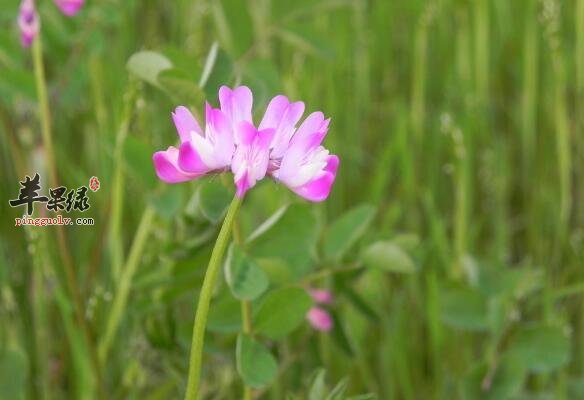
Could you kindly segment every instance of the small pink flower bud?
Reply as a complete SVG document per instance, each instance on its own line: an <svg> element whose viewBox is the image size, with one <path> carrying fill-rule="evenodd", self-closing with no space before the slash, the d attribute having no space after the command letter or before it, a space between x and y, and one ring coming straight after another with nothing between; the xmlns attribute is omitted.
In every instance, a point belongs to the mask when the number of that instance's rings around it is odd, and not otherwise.
<svg viewBox="0 0 584 400"><path fill-rule="evenodd" d="M33 41L38 34L40 27L39 17L36 10L34 0L22 0L19 11L18 24L21 34L22 45L26 48L30 47Z"/></svg>
<svg viewBox="0 0 584 400"><path fill-rule="evenodd" d="M306 316L307 319L314 329L321 331L327 332L331 330L333 326L333 321L329 313L325 310L319 307L312 307L308 312Z"/></svg>
<svg viewBox="0 0 584 400"><path fill-rule="evenodd" d="M331 304L333 301L333 295L331 291L324 289L309 289L308 291L313 300L317 303L322 304Z"/></svg>

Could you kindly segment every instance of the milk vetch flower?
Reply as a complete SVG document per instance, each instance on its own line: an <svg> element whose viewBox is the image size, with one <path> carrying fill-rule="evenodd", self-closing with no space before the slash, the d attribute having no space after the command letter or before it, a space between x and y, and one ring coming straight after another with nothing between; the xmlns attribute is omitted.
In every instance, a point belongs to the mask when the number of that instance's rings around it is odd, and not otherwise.
<svg viewBox="0 0 584 400"><path fill-rule="evenodd" d="M72 16L76 14L80 10L84 3L84 0L53 0L57 6L61 11L61 12L67 16Z"/></svg>
<svg viewBox="0 0 584 400"><path fill-rule="evenodd" d="M333 320L328 311L321 307L319 305L330 304L333 302L333 295L331 291L324 289L308 289L309 294L318 305L310 308L305 317L313 328L320 331L327 332L333 328Z"/></svg>
<svg viewBox="0 0 584 400"><path fill-rule="evenodd" d="M179 106L172 115L180 140L180 145L154 154L153 159L156 172L159 178L168 183L176 183L196 179L207 174L232 170L238 196L243 197L247 191L267 175L284 184L297 194L311 201L323 201L328 197L335 179L339 163L338 157L329 153L322 143L328 131L330 119L325 119L322 112L313 112L296 128L304 110L304 104L300 102L290 102L286 96L278 95L271 100L258 127L253 124L252 115L253 96L249 87L243 86L232 89L224 86L219 89L220 108L216 109L207 104L204 130L186 107Z"/></svg>
<svg viewBox="0 0 584 400"><path fill-rule="evenodd" d="M19 11L18 20L18 24L21 34L22 45L26 48L30 46L38 34L40 26L39 16L36 10L34 0L22 0Z"/></svg>

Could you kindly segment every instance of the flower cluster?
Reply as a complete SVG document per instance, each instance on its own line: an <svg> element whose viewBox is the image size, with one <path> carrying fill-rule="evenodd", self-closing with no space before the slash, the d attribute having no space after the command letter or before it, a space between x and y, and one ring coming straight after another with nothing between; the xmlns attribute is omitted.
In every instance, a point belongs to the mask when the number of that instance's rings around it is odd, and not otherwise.
<svg viewBox="0 0 584 400"><path fill-rule="evenodd" d="M284 184L297 194L311 201L323 201L328 197L335 179L339 161L337 155L332 155L321 145L327 133L330 120L325 118L322 112L313 112L297 127L304 111L304 102L291 102L283 95L276 96L271 100L259 125L255 126L252 119L252 91L244 85L234 89L223 86L219 91L220 108L213 108L207 103L205 109L205 125L204 130L187 108L179 106L172 115L180 140L179 148L171 146L165 151L159 151L152 155L156 172L161 181L176 183L196 179L207 174L232 170L238 196L243 197L246 192L267 175Z"/></svg>
<svg viewBox="0 0 584 400"><path fill-rule="evenodd" d="M35 38L38 34L40 27L40 19L36 10L34 0L22 0L20 6L19 13L17 21L21 34L22 45L26 48L30 46ZM84 0L53 0L62 13L68 16L74 16L80 9L83 6Z"/></svg>
<svg viewBox="0 0 584 400"><path fill-rule="evenodd" d="M313 328L320 331L329 332L333 327L333 321L328 311L319 306L312 306L306 315L306 318ZM330 305L333 301L333 294L329 291L325 289L309 289L308 292L316 304L325 305Z"/></svg>

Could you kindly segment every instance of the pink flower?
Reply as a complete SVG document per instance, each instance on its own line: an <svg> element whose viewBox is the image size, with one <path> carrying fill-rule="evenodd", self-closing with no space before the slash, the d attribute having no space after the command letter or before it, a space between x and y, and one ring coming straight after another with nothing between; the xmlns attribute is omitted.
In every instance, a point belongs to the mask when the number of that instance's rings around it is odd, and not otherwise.
<svg viewBox="0 0 584 400"><path fill-rule="evenodd" d="M84 3L84 0L53 0L57 6L61 11L61 12L67 16L72 16L76 14L80 10Z"/></svg>
<svg viewBox="0 0 584 400"><path fill-rule="evenodd" d="M208 103L206 109L206 123L204 133L196 119L186 107L178 106L172 116L181 142L180 150L172 146L165 151L156 152L153 157L156 173L161 180L170 183L176 183L191 180L212 172L221 172L227 170L230 165L235 149L233 135L230 123L221 110L212 108Z"/></svg>
<svg viewBox="0 0 584 400"><path fill-rule="evenodd" d="M236 194L240 197L243 197L246 191L253 186L266 175L269 159L269 146L274 135L274 129L266 129L259 131L249 122L245 121L241 121L236 131L236 136L235 140L238 144L231 165L237 190Z"/></svg>
<svg viewBox="0 0 584 400"><path fill-rule="evenodd" d="M297 129L296 126L304 110L304 104L300 102L291 103L286 96L277 96L272 99L260 124L260 129L271 128L276 130L275 138L272 143L269 170L271 175L277 180L283 183L297 194L311 201L317 202L325 200L329 195L336 176L339 160L336 155L330 155L328 150L321 145L328 131L330 119L324 119L324 115L320 112L312 112Z"/></svg>
<svg viewBox="0 0 584 400"><path fill-rule="evenodd" d="M21 34L22 45L26 48L30 47L33 41L38 34L40 27L40 21L35 7L34 0L22 0L20 7L18 19L18 23Z"/></svg>
<svg viewBox="0 0 584 400"><path fill-rule="evenodd" d="M323 304L331 304L333 300L333 295L331 291L324 289L308 289L308 292L312 298L316 303Z"/></svg>
<svg viewBox="0 0 584 400"><path fill-rule="evenodd" d="M220 110L206 105L206 121L204 132L189 110L179 106L172 115L181 143L179 148L170 146L166 151L156 152L153 157L156 173L164 182L175 183L196 179L206 174L232 170L238 196L243 197L247 191L268 174L285 184L300 196L312 201L321 201L327 198L334 182L339 161L337 156L331 155L321 144L327 132L330 119L325 120L321 111L310 114L297 130L296 125L305 109L302 102L290 103L285 96L277 96L270 102L258 129L253 125L252 114L253 95L249 88L242 86L232 89L222 86L219 91Z"/></svg>
<svg viewBox="0 0 584 400"><path fill-rule="evenodd" d="M321 331L327 332L331 330L333 326L333 321L331 317L327 311L319 307L312 307L308 312L306 316L307 319L314 329Z"/></svg>

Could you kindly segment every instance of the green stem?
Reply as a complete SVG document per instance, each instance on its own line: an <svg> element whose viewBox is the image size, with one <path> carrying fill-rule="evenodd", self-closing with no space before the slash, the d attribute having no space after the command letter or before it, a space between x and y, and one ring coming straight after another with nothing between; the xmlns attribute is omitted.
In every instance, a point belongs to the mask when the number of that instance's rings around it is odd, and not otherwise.
<svg viewBox="0 0 584 400"><path fill-rule="evenodd" d="M39 115L41 126L41 131L49 172L50 179L53 184L58 184L58 179L55 161L51 130L51 124L46 84L44 72L44 68L41 39L39 35L33 42L32 51L36 84L39 104Z"/></svg>
<svg viewBox="0 0 584 400"><path fill-rule="evenodd" d="M57 240L63 264L67 285L74 304L75 315L83 336L85 340L90 358L90 363L96 382L99 397L103 399L107 398L105 387L98 360L96 351L89 327L85 318L83 302L81 296L81 292L78 283L72 257L68 247L65 232L62 226L56 225L57 236ZM32 52L36 85L39 104L39 115L41 126L41 131L49 173L50 181L52 185L58 185L58 178L51 132L51 124L47 90L44 69L41 38L40 35L33 41Z"/></svg>
<svg viewBox="0 0 584 400"><path fill-rule="evenodd" d="M251 316L251 304L247 301L241 301L241 308L242 318L243 332L248 335L251 335L252 331ZM243 396L244 400L252 400L253 397L252 388L245 384L244 381Z"/></svg>
<svg viewBox="0 0 584 400"><path fill-rule="evenodd" d="M249 301L241 300L241 314L242 318L243 332L248 335L252 335L252 312L251 305ZM242 245L243 242L239 226L236 221L234 221L232 230L234 239L234 242L238 245ZM252 388L247 385L243 381L243 400L252 400L253 396Z"/></svg>
<svg viewBox="0 0 584 400"><path fill-rule="evenodd" d="M107 356L127 304L132 281L139 265L140 258L142 254L154 220L155 210L149 205L144 212L134 238L126 264L120 276L120 281L117 287L111 311L108 317L105 333L98 350L100 363L105 364Z"/></svg>
<svg viewBox="0 0 584 400"><path fill-rule="evenodd" d="M230 237L233 224L242 201L239 197L235 196L229 208L211 255L211 256L200 293L194 323L187 386L185 400L196 400L200 381L200 377L205 330L211 297L217 275Z"/></svg>

